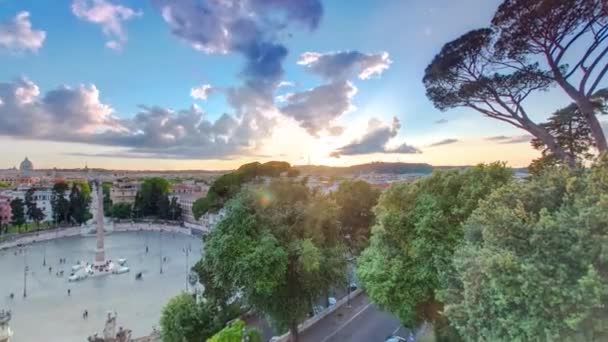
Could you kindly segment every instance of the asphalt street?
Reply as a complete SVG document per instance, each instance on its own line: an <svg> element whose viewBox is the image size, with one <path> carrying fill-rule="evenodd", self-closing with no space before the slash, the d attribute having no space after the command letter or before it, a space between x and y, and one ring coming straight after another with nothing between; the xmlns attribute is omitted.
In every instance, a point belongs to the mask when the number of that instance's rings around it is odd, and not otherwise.
<svg viewBox="0 0 608 342"><path fill-rule="evenodd" d="M409 332L399 324L399 320L391 314L380 310L374 305L369 300L366 295L361 295L353 300L350 307L345 306L337 310L333 313L301 334L301 341L306 342L381 342L394 333L404 337Z"/></svg>

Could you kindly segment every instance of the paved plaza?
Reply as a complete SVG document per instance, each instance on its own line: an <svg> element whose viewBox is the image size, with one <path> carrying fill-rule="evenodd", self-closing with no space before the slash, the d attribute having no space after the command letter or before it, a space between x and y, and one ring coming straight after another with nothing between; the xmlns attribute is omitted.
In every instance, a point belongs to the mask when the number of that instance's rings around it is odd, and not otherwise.
<svg viewBox="0 0 608 342"><path fill-rule="evenodd" d="M78 260L92 262L95 255L95 239L94 235L62 238L26 246L24 251L19 248L0 250L0 308L9 309L13 314L11 325L14 330L14 342L44 341L55 342L82 342L92 333L102 331L104 320L108 311L116 311L118 315L118 325L127 327L133 331L133 336L142 336L151 332L153 326L158 326L161 309L170 298L186 288L187 268L200 259L202 245L199 237L176 233L142 232L117 232L107 235L105 239L106 259L126 258L130 273L91 278L78 282L67 282L71 266ZM27 278L27 297L23 299L24 279L24 266L26 262L29 267ZM135 275L142 271L143 280L135 280ZM59 264L59 258L67 258L66 264ZM160 275L160 263L164 256L163 271ZM84 310L89 311L86 321L82 316ZM55 274L61 270L65 271L62 278ZM188 248L192 248L187 258L185 251ZM45 254L47 266L42 266ZM10 298L12 292L15 298Z"/></svg>

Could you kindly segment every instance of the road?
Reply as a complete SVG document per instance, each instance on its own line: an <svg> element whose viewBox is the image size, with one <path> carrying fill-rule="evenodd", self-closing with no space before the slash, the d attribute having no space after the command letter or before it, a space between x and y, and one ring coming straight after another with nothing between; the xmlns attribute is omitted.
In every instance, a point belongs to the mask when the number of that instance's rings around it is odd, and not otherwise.
<svg viewBox="0 0 608 342"><path fill-rule="evenodd" d="M401 336L405 336L409 332L401 326L397 318L391 314L380 310L370 302L366 295L361 295L352 302L350 309L346 306L339 309L321 321L314 325L309 329L302 333L301 341L306 342L380 342L385 341L386 337L396 333Z"/></svg>

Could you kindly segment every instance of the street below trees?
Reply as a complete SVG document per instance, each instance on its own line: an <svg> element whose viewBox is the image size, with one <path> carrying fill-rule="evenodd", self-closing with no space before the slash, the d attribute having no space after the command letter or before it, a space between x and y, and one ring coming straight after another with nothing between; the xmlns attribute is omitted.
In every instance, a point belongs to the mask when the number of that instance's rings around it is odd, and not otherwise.
<svg viewBox="0 0 608 342"><path fill-rule="evenodd" d="M409 331L400 325L399 320L393 315L377 308L364 293L352 300L350 307L345 305L323 319L305 331L301 333L301 342L336 342L340 341L363 342L367 342L384 341L386 337L395 334L402 336L406 336Z"/></svg>

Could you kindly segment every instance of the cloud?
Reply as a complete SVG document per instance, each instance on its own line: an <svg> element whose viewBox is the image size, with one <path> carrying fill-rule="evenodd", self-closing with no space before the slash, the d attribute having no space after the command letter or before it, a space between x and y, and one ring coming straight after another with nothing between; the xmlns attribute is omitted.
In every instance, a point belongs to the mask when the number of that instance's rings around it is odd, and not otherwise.
<svg viewBox="0 0 608 342"><path fill-rule="evenodd" d="M292 82L288 81L282 81L278 84L278 88L287 87L292 87L296 85Z"/></svg>
<svg viewBox="0 0 608 342"><path fill-rule="evenodd" d="M195 99L202 100L206 100L213 90L212 86L209 84L203 84L203 85L196 87L191 88L191 90L190 95Z"/></svg>
<svg viewBox="0 0 608 342"><path fill-rule="evenodd" d="M106 43L106 47L116 50L120 50L128 40L127 35L123 27L123 22L133 19L142 15L142 13L125 6L113 4L105 0L73 0L71 8L74 15L80 19L100 25L103 32L109 39Z"/></svg>
<svg viewBox="0 0 608 342"><path fill-rule="evenodd" d="M294 119L310 134L317 137L321 131L325 131L331 134L341 133L341 130L335 126L334 121L343 114L354 109L351 100L358 90L353 84L347 81L342 81L319 86L305 91L288 94L283 98L287 105L281 108L281 112L285 115Z"/></svg>
<svg viewBox="0 0 608 342"><path fill-rule="evenodd" d="M109 128L118 126L118 122L112 115L113 111L111 107L100 102L98 89L93 85L81 85L75 88L63 86L50 91L41 97L39 88L35 83L25 78L21 78L9 83L0 83L0 98L4 104L0 108L0 134L54 140L62 140L103 127Z"/></svg>
<svg viewBox="0 0 608 342"><path fill-rule="evenodd" d="M162 16L174 35L187 42L195 49L207 53L218 53L222 54L235 52L244 56L247 61L241 75L253 86L272 88L277 86L283 73L282 63L288 52L286 47L276 41L279 32L285 29L291 23L299 24L311 29L316 29L323 12L320 0L302 0L298 1L280 0L230 0L201 2L196 0L173 1L169 0L154 0L160 9Z"/></svg>
<svg viewBox="0 0 608 342"><path fill-rule="evenodd" d="M333 52L324 54L316 52L306 52L301 55L298 64L305 66L312 72L319 75L325 79L332 81L350 79L354 77L358 77L363 80L368 79L374 76L380 76L392 63L387 52L383 52L375 54L365 54L358 51L346 51L344 52Z"/></svg>
<svg viewBox="0 0 608 342"><path fill-rule="evenodd" d="M225 114L214 121L208 120L202 110L195 105L188 109L176 111L158 106L140 106L139 112L131 119L120 119L116 117L113 108L101 102L99 92L94 85L83 85L73 88L65 86L59 87L42 95L37 85L24 77L9 83L0 83L0 98L3 103L0 107L0 135L41 140L84 143L125 148L124 155L136 158L182 158L186 159L203 158L248 154L255 150L259 141L269 136L275 124L274 120L249 112L238 118Z"/></svg>
<svg viewBox="0 0 608 342"><path fill-rule="evenodd" d="M46 32L44 31L32 29L32 25L29 20L30 12L24 11L20 12L13 18L7 22L0 23L0 49L7 50L13 52L22 52L26 51L35 52L41 48L46 38Z"/></svg>
<svg viewBox="0 0 608 342"><path fill-rule="evenodd" d="M444 118L443 118L441 119L440 119L434 122L436 124L444 124L449 122L450 121Z"/></svg>
<svg viewBox="0 0 608 342"><path fill-rule="evenodd" d="M235 53L245 57L245 63L239 74L243 84L225 90L227 101L234 111L233 116L241 121L248 122L253 126L271 130L275 122L271 115L279 112L275 104L275 93L281 84L284 74L283 63L289 50L278 40L289 26L296 25L312 30L317 28L323 13L323 8L320 0L230 0L212 1L186 0L179 1L167 0L153 0L174 36L187 43L195 49L207 54L224 54ZM244 132L245 138L249 132Z"/></svg>
<svg viewBox="0 0 608 342"><path fill-rule="evenodd" d="M331 153L331 156L337 158L343 155L358 155L378 153L418 154L422 152L419 149L413 146L403 143L395 147L388 147L389 141L397 135L401 126L399 121L395 116L391 125L384 125L379 120L374 118L369 120L367 131L361 138L337 149Z"/></svg>
<svg viewBox="0 0 608 342"><path fill-rule="evenodd" d="M525 143L529 142L534 138L532 135L526 134L527 135L513 136L495 136L486 138L486 140L496 142L500 144L510 144Z"/></svg>
<svg viewBox="0 0 608 342"><path fill-rule="evenodd" d="M459 140L457 139L446 139L427 145L430 147L434 147L446 145L453 144L459 142Z"/></svg>

